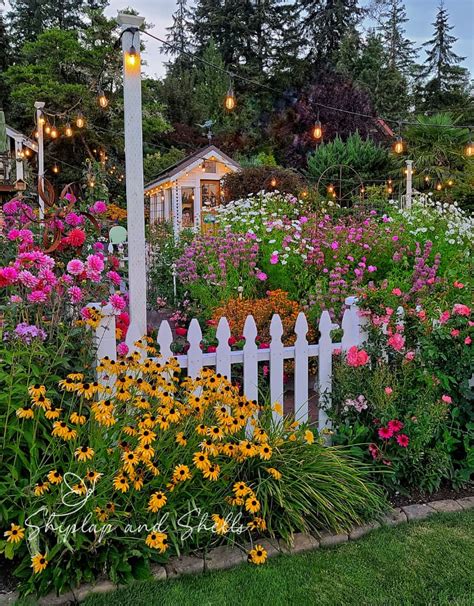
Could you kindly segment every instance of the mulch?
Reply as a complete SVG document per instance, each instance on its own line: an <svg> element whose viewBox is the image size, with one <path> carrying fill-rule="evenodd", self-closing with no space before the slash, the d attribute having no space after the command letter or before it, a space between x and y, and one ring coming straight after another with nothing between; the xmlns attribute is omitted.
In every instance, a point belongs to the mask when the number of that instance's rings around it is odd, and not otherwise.
<svg viewBox="0 0 474 606"><path fill-rule="evenodd" d="M430 501L435 501L449 499L458 499L470 496L474 496L474 485L470 487L469 486L463 489L455 490L446 485L435 492L430 494L419 490L413 490L409 495L396 494L389 497L389 500L394 507L400 507L413 504L421 504Z"/></svg>

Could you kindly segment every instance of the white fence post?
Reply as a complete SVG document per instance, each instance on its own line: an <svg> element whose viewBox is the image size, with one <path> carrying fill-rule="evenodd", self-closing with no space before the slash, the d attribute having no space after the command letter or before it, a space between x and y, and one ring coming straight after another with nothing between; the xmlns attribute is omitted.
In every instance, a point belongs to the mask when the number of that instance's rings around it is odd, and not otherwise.
<svg viewBox="0 0 474 606"><path fill-rule="evenodd" d="M347 308L344 312L342 323L343 334L341 343L342 351L345 354L351 347L355 346L359 347L363 344L367 337L365 329L365 321L362 320L357 302L357 297L346 297L345 303Z"/></svg>
<svg viewBox="0 0 474 606"><path fill-rule="evenodd" d="M229 340L231 336L231 333L228 321L224 316L219 321L216 333L216 336L218 341L218 345L216 353L216 373L220 373L230 381L231 379L231 348L229 344Z"/></svg>
<svg viewBox="0 0 474 606"><path fill-rule="evenodd" d="M188 375L192 378L197 378L201 371L203 366L203 353L201 348L202 336L202 331L197 319L192 319L188 331L187 339L189 343L189 349L187 353L188 357Z"/></svg>
<svg viewBox="0 0 474 606"><path fill-rule="evenodd" d="M109 304L103 307L102 308L101 303L91 303L86 306L96 310L100 310L102 317L94 333L94 344L96 348L96 357L97 363L103 358L108 356L112 360L116 360L117 356L116 349L116 337L115 333L116 327L115 315L113 307Z"/></svg>

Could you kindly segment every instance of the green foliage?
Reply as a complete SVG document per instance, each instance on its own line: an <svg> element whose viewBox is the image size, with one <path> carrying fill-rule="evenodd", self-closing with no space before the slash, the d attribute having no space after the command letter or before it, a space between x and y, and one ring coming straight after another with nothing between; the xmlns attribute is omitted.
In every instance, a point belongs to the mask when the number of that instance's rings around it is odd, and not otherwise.
<svg viewBox="0 0 474 606"><path fill-rule="evenodd" d="M169 150L163 152L159 151L152 153L146 155L143 162L144 168L144 172L145 182L150 181L164 170L185 158L185 152L177 148L173 147Z"/></svg>
<svg viewBox="0 0 474 606"><path fill-rule="evenodd" d="M385 179L396 167L396 161L386 149L376 144L370 139L362 139L357 132L344 141L337 136L332 142L321 144L308 158L308 174L315 182L326 171L321 195L326 195L326 188L328 181L339 179L339 164L345 165L350 167L356 171L357 175L346 170L344 174L345 182L341 185L346 193L360 186L360 181L364 183L370 183L371 179ZM356 175L361 176L359 180Z"/></svg>
<svg viewBox="0 0 474 606"><path fill-rule="evenodd" d="M253 163L250 166L241 168L237 173L229 173L225 176L223 181L224 193L226 201L236 200L244 198L250 194L259 192L263 190L268 191L278 191L297 195L305 189L305 180L298 172L278 167L273 164L267 165ZM266 160L266 155L262 155L262 160Z"/></svg>

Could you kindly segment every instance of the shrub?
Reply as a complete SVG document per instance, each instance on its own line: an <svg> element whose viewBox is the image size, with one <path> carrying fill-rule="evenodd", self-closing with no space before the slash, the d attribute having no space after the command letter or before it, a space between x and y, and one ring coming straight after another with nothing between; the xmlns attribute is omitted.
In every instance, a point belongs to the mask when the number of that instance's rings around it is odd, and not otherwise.
<svg viewBox="0 0 474 606"><path fill-rule="evenodd" d="M107 383L99 384L76 372L61 381L58 395L48 393L41 384L31 385L20 401L11 402L10 440L15 443L22 432L26 432L32 448L21 453L21 473L15 473L16 465L0 479L1 522L6 531L14 525L26 541L1 540L0 547L6 557L17 559L22 591L43 594L53 587L59 592L104 572L116 583L149 576L149 562L164 562L170 555L205 549L222 542L242 544L266 533L290 540L294 531L329 529L341 530L377 514L384 508L380 493L367 478L367 469L342 450L323 447L308 429L285 420L276 425L272 420L273 411L248 400L221 376L205 369L197 379L181 378L175 360L162 365L158 359L142 361L140 352L120 361L102 360L98 369ZM35 445L38 439L46 446L40 452ZM25 407L32 412L25 416L17 412Z"/></svg>
<svg viewBox="0 0 474 606"><path fill-rule="evenodd" d="M256 166L244 168L235 173L230 173L225 176L223 182L223 188L225 200L227 202L241 199L264 190L269 191L277 191L297 195L306 189L304 178L295 171L272 166Z"/></svg>

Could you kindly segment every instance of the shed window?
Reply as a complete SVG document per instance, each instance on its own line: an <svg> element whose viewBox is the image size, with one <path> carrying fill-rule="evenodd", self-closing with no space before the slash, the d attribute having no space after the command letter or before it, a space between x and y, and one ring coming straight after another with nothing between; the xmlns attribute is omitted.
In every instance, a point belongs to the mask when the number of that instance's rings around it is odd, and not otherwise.
<svg viewBox="0 0 474 606"><path fill-rule="evenodd" d="M211 173L216 173L217 171L217 162L214 160L204 160L203 165L204 172Z"/></svg>

